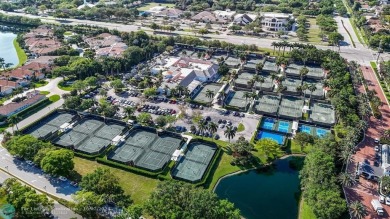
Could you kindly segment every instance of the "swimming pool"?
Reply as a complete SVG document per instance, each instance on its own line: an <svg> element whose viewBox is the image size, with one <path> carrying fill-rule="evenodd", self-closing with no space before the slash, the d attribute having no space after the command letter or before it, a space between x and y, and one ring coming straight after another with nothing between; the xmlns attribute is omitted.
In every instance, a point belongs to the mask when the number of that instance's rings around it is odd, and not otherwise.
<svg viewBox="0 0 390 219"><path fill-rule="evenodd" d="M286 121L279 121L278 127L278 131L285 133L287 133L289 131L290 123Z"/></svg>
<svg viewBox="0 0 390 219"><path fill-rule="evenodd" d="M329 133L330 131L326 129L316 128L316 134L318 137L322 137Z"/></svg>
<svg viewBox="0 0 390 219"><path fill-rule="evenodd" d="M308 134L312 134L312 127L311 126L301 125L300 127L300 131Z"/></svg>
<svg viewBox="0 0 390 219"><path fill-rule="evenodd" d="M270 118L265 118L263 121L263 123L261 127L264 129L270 130L274 130L273 129L275 123L274 119Z"/></svg>
<svg viewBox="0 0 390 219"><path fill-rule="evenodd" d="M284 141L285 136L280 134L270 132L262 130L260 130L257 136L257 139L262 139L267 138L277 141L275 142L279 142L277 143L281 145L285 142Z"/></svg>

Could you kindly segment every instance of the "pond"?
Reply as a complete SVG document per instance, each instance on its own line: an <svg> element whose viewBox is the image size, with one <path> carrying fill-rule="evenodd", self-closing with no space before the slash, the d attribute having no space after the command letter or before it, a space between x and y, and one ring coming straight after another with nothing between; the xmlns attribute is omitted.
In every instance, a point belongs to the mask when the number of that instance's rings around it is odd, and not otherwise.
<svg viewBox="0 0 390 219"><path fill-rule="evenodd" d="M257 218L266 219L275 219L279 218L288 219L298 219L299 191L299 182L298 171L294 170L289 167L289 162L292 158L288 158L277 161L275 167L270 170L264 170L261 172L254 170L224 178L218 185L215 191L218 196L223 199L227 199L235 204L236 207L240 209L242 216L248 219L253 219Z"/></svg>
<svg viewBox="0 0 390 219"><path fill-rule="evenodd" d="M19 62L18 56L13 44L14 39L17 37L17 34L16 34L9 32L1 32L0 30L0 57L5 59L5 63L12 63L13 65L14 66L18 64Z"/></svg>

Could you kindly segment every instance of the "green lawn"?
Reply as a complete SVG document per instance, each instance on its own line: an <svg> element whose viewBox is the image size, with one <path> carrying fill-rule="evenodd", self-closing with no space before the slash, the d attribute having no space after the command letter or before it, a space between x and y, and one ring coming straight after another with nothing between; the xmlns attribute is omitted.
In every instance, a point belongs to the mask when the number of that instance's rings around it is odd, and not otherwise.
<svg viewBox="0 0 390 219"><path fill-rule="evenodd" d="M313 212L312 210L302 198L301 197L299 212L299 218L297 219L316 219L316 217Z"/></svg>
<svg viewBox="0 0 390 219"><path fill-rule="evenodd" d="M55 102L59 100L60 100L60 96L58 95L53 95L49 97L49 100L54 103Z"/></svg>
<svg viewBox="0 0 390 219"><path fill-rule="evenodd" d="M18 67L25 63L27 60L27 54L26 56L25 52L20 46L16 39L16 37L13 42L13 44L16 50L18 56L19 62L17 66Z"/></svg>
<svg viewBox="0 0 390 219"><path fill-rule="evenodd" d="M240 122L237 128L237 132L241 132L245 130L245 126L241 123Z"/></svg>
<svg viewBox="0 0 390 219"><path fill-rule="evenodd" d="M40 91L41 96L42 95L47 95L51 93L48 91Z"/></svg>
<svg viewBox="0 0 390 219"><path fill-rule="evenodd" d="M308 20L310 24L310 28L308 30L308 41L312 43L322 43L321 37L319 36L320 32L321 32L319 28L316 24L316 19L314 18L308 18Z"/></svg>
<svg viewBox="0 0 390 219"><path fill-rule="evenodd" d="M66 91L72 91L73 90L72 85L68 85L64 84L64 81L62 81L58 83L58 88L59 88Z"/></svg>
<svg viewBox="0 0 390 219"><path fill-rule="evenodd" d="M35 86L35 88L38 88L46 85L49 83L47 81L41 80L42 81L34 82Z"/></svg>
<svg viewBox="0 0 390 219"><path fill-rule="evenodd" d="M64 36L68 36L72 35L72 32L70 31L66 31L65 33L64 31Z"/></svg>
<svg viewBox="0 0 390 219"><path fill-rule="evenodd" d="M288 139L287 142L287 148L289 148L291 153L301 154L303 153L306 154L313 148L311 147L313 146L309 145L304 148L303 147L303 152L302 152L301 147L295 140Z"/></svg>
<svg viewBox="0 0 390 219"><path fill-rule="evenodd" d="M171 8L175 6L175 4L163 3L158 3L152 2L150 3L144 4L140 7L136 9L139 11L144 11L148 10L153 7L158 6L165 6Z"/></svg>
<svg viewBox="0 0 390 219"><path fill-rule="evenodd" d="M75 166L75 170L82 176L92 172L99 167L105 167L110 169L113 173L115 175L119 178L119 182L123 189L124 189L125 193L131 195L132 200L137 204L140 204L146 201L150 195L152 191L156 188L158 181L157 179L153 179L122 170L114 168L104 165L100 164L95 161L92 161L76 157L74 158Z"/></svg>

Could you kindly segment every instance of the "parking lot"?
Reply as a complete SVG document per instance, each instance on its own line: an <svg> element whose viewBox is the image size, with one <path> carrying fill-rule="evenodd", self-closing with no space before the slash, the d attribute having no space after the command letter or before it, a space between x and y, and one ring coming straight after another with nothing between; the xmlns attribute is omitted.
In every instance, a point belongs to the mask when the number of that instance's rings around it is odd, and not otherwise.
<svg viewBox="0 0 390 219"><path fill-rule="evenodd" d="M191 116L197 111L200 112L203 118L210 117L210 121L218 124L218 129L216 133L221 139L219 140L228 141L224 134L226 126L229 121L232 127L237 127L241 122L244 126L245 130L241 132L236 132L235 137L231 141L235 141L241 136L245 137L249 141L256 130L257 125L260 120L261 116L247 113L235 116L233 112L231 112L228 114L222 114L220 110L215 109L207 107L202 107L198 106L195 108L191 108L190 105L183 102L176 102L174 103L167 100L163 101L164 100L147 100L143 105L148 105L147 109L144 108L140 111L137 110L135 113L136 117L140 112L146 112L151 113L153 119L155 119L160 115L177 115L180 111L179 106L183 104L187 105L186 113L189 117L182 119L178 120L173 124L176 126L185 127L185 131L189 131L191 126L193 125L196 127L198 126L192 122ZM127 106L136 106L141 103L140 97L129 95L128 93L124 95L116 95L112 89L108 91L108 95L113 97L117 99L119 103L120 108L123 108ZM218 121L222 121L223 125L219 124ZM120 113L123 113L123 109L121 109Z"/></svg>

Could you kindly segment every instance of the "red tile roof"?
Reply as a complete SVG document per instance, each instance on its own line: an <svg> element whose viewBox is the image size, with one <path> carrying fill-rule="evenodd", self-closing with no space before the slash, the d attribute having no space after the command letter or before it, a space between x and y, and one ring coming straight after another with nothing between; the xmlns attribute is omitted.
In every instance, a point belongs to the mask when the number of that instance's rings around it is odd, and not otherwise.
<svg viewBox="0 0 390 219"><path fill-rule="evenodd" d="M12 102L6 105L0 106L0 114L3 115L7 115L11 114L22 107L27 105L31 105L35 103L36 103L46 97L43 95L37 94L39 95L35 95L28 99L17 103Z"/></svg>

